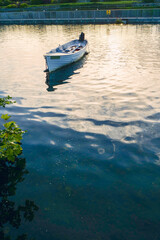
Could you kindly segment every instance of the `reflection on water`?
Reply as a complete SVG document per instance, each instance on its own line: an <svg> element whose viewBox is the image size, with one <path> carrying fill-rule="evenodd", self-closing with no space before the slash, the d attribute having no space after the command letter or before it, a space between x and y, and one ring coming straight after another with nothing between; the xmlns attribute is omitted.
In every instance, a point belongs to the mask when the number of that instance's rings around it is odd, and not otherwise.
<svg viewBox="0 0 160 240"><path fill-rule="evenodd" d="M39 208L35 205L34 201L29 200L25 200L25 202L23 205L19 205L17 206L16 202L10 197L13 197L16 193L17 184L23 181L24 181L24 176L29 173L28 172L25 167L26 166L26 162L24 158L17 158L14 163L8 161L3 159L0 159L0 239L3 240L8 240L12 239L12 234L10 237L10 228L12 225L12 228L19 229L24 220L27 221L31 222L33 220L35 212ZM28 239L27 237L27 233L23 233L25 234L18 235L16 239L17 240L24 240Z"/></svg>
<svg viewBox="0 0 160 240"><path fill-rule="evenodd" d="M0 47L1 51L0 58L0 92L2 96L9 94L18 102L12 106L7 107L7 111L20 126L27 131L23 140L23 146L27 167L30 173L26 177L25 181L18 185L14 198L19 206L28 199L32 199L39 206L39 210L35 215L31 225L24 221L18 229L18 235L26 233L37 240L148 240L154 239L159 240L160 232L160 143L160 86L159 82L160 70L160 25L74 25L16 26L1 27ZM83 31L89 43L90 54L78 62L54 73L44 74L45 61L43 55L50 49L76 38ZM3 231L6 235L7 230L4 225ZM11 235L15 232L11 230L7 235Z"/></svg>
<svg viewBox="0 0 160 240"><path fill-rule="evenodd" d="M57 70L53 72L47 72L46 75L46 85L48 85L47 91L54 91L58 88L54 88L54 86L56 86L68 83L70 82L66 80L68 80L71 79L72 75L81 73L76 71L82 68L85 63L86 58L86 54L83 58L78 61L67 66Z"/></svg>

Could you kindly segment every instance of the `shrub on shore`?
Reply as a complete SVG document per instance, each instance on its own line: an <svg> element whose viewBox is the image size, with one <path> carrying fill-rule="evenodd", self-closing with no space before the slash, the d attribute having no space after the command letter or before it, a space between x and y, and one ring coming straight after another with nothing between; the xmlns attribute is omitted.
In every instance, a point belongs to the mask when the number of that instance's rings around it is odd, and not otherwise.
<svg viewBox="0 0 160 240"><path fill-rule="evenodd" d="M25 8L29 6L28 5L27 3L21 3L19 7L21 8Z"/></svg>
<svg viewBox="0 0 160 240"><path fill-rule="evenodd" d="M17 5L15 4L10 4L5 7L7 8L17 8Z"/></svg>

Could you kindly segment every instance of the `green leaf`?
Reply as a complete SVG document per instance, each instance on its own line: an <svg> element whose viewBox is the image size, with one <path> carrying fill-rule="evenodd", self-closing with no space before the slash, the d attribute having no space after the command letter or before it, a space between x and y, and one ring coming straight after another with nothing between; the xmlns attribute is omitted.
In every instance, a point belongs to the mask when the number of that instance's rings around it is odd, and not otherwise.
<svg viewBox="0 0 160 240"><path fill-rule="evenodd" d="M5 107L5 105L10 104L16 103L14 102L16 101L11 101L12 97L8 96L7 97L1 98L0 99L0 106Z"/></svg>
<svg viewBox="0 0 160 240"><path fill-rule="evenodd" d="M9 119L10 117L12 117L7 114L2 114L1 118L5 120L5 121Z"/></svg>

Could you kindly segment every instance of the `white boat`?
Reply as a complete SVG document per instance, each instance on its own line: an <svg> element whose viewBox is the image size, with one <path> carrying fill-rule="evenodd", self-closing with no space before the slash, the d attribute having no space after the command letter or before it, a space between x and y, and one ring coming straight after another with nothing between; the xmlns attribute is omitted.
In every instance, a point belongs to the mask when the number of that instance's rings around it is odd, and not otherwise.
<svg viewBox="0 0 160 240"><path fill-rule="evenodd" d="M79 39L74 40L62 45L59 45L57 48L53 49L49 52L44 55L45 61L46 59L46 64L49 72L55 71L56 70L62 67L70 64L77 61L81 58L87 53L87 49L88 41L84 39L84 33L81 33Z"/></svg>

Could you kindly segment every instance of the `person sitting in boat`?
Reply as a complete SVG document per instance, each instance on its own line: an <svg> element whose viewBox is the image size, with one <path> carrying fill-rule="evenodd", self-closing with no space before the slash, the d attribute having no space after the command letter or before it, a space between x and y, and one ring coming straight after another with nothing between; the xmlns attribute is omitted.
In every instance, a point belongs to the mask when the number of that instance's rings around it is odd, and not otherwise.
<svg viewBox="0 0 160 240"><path fill-rule="evenodd" d="M84 41L85 35L82 31L79 37L79 41Z"/></svg>

